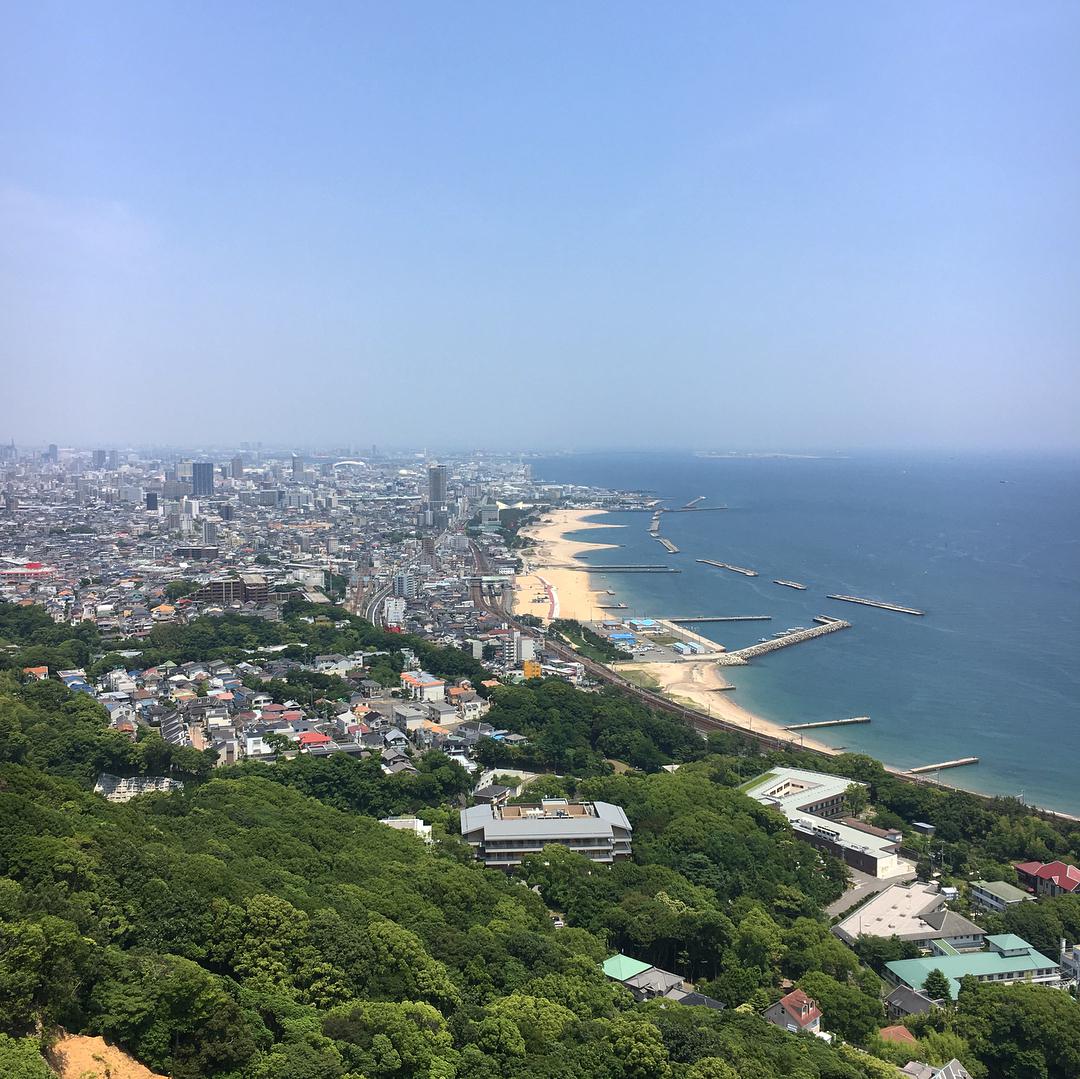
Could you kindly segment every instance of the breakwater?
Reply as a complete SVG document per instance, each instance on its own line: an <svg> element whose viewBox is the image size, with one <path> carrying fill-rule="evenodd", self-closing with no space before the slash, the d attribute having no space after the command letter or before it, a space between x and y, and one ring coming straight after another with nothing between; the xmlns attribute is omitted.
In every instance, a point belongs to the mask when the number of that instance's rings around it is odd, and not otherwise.
<svg viewBox="0 0 1080 1079"><path fill-rule="evenodd" d="M738 573L748 577L758 577L757 571L748 568L710 559L696 559L698 563L704 564Z"/></svg>
<svg viewBox="0 0 1080 1079"><path fill-rule="evenodd" d="M728 666L745 665L753 658L799 643L851 627L851 623L838 619L830 619L812 628L798 631L744 648L725 653L717 659L717 664Z"/></svg>
<svg viewBox="0 0 1080 1079"><path fill-rule="evenodd" d="M846 725L870 723L871 719L867 716L828 720L811 722L789 725L784 728L789 731L795 731Z"/></svg>
<svg viewBox="0 0 1080 1079"><path fill-rule="evenodd" d="M774 616L768 615L758 615L744 616L708 616L686 617L673 617L666 620L673 623L680 624L727 622L769 621Z"/></svg>
<svg viewBox="0 0 1080 1079"><path fill-rule="evenodd" d="M859 597L836 594L831 594L826 597L832 600L847 602L902 613L919 616L923 616L925 612L921 610L896 604Z"/></svg>

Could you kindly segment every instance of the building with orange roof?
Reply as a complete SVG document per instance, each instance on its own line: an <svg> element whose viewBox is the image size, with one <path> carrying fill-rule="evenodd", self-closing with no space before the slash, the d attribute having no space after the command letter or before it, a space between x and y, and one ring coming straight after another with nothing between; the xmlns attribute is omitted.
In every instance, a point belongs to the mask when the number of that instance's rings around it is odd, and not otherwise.
<svg viewBox="0 0 1080 1079"><path fill-rule="evenodd" d="M405 671L400 674L400 685L410 699L431 702L440 702L445 700L446 692L446 682L424 671Z"/></svg>

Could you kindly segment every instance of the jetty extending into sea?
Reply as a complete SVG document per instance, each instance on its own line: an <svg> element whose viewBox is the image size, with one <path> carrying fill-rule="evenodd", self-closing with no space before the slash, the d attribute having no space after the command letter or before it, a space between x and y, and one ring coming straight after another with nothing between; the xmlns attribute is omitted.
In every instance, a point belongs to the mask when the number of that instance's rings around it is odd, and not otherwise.
<svg viewBox="0 0 1080 1079"><path fill-rule="evenodd" d="M716 560L703 558L696 559L698 563L710 565L715 567L732 571L748 577L757 577L759 574L755 570Z"/></svg>
<svg viewBox="0 0 1080 1079"><path fill-rule="evenodd" d="M941 770L949 769L978 764L980 758L976 756L970 756L933 764L920 766L908 769L907 772L911 775L918 775L935 772Z"/></svg>
<svg viewBox="0 0 1080 1079"><path fill-rule="evenodd" d="M829 594L828 599L852 603L887 610L919 616L923 616L925 612L921 610L896 604L848 595Z"/></svg>
<svg viewBox="0 0 1080 1079"><path fill-rule="evenodd" d="M723 653L716 661L719 666L745 665L752 659L773 651L851 627L851 623L838 619L816 616L814 621L820 623L812 628L793 632L741 649Z"/></svg>
<svg viewBox="0 0 1080 1079"><path fill-rule="evenodd" d="M771 615L741 615L739 616L705 616L683 617L673 617L666 620L673 623L680 624L726 622L764 621L773 619Z"/></svg>
<svg viewBox="0 0 1080 1079"><path fill-rule="evenodd" d="M784 730L793 731L808 730L813 729L845 725L870 723L872 719L868 716L856 717L819 721L796 724L786 726Z"/></svg>

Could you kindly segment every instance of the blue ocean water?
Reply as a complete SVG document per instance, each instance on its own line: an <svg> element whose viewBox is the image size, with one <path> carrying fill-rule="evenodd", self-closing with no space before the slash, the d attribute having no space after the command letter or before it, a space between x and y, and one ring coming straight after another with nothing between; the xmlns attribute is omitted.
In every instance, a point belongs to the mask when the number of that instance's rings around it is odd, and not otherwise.
<svg viewBox="0 0 1080 1079"><path fill-rule="evenodd" d="M682 550L671 556L648 534L648 513L612 513L598 519L620 528L582 531L581 538L623 545L588 557L595 564L667 562L683 570L677 574L613 574L597 581L642 616L770 614L770 623L694 625L694 629L728 647L742 646L790 626L811 626L814 614L841 616L854 628L761 657L746 667L726 670L740 704L783 724L869 714L872 723L817 731L814 736L905 768L976 754L980 764L943 773L941 778L976 791L1022 795L1029 803L1080 814L1080 461L1073 459L961 457L703 458L689 454L599 453L540 458L531 462L537 480L652 491L676 507L704 494L703 506L725 505L725 511L664 514L661 532ZM845 593L898 603L927 611L923 618L827 600L826 593ZM761 575L750 578L694 562L701 557L754 568ZM774 577L805 583L805 593L774 585Z"/></svg>

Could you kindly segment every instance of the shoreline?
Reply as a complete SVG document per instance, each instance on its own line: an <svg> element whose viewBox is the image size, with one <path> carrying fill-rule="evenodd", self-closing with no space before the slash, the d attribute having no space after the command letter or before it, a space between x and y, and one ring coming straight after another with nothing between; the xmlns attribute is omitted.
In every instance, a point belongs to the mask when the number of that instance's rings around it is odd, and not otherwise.
<svg viewBox="0 0 1080 1079"><path fill-rule="evenodd" d="M623 526L603 524L590 518L607 511L597 509L554 510L537 523L523 528L520 534L538 544L522 553L526 572L516 576L511 613L516 615L530 614L548 621L555 617L587 621L601 620L604 613L599 608L605 592L591 588L590 574L574 567L587 565L577 557L586 551L617 549L617 544L568 539L566 533L585 529Z"/></svg>
<svg viewBox="0 0 1080 1079"><path fill-rule="evenodd" d="M530 613L549 621L553 617L573 618L582 621L601 620L604 613L596 606L607 591L591 589L588 572L567 568L572 565L588 566L576 556L588 550L615 549L621 545L568 539L565 533L592 528L621 527L593 519L610 511L600 508L552 511L540 523L523 528L521 533L540 544L524 558L528 572L517 577L512 612L516 615ZM828 756L838 756L848 750L786 729L783 725L737 703L731 696L736 690L724 678L713 660L689 660L681 663L661 664L627 662L608 668L616 672L639 671L657 680L659 693L676 704L684 703L734 726ZM910 775L903 769L875 756L888 773L909 781L965 792L988 801L1003 795L936 778ZM1029 804L1028 809L1057 819L1080 820L1080 816L1047 805ZM539 603L532 602L532 597L543 592L545 599ZM549 617L552 606L556 612Z"/></svg>
<svg viewBox="0 0 1080 1079"><path fill-rule="evenodd" d="M567 538L567 533L591 528L622 527L593 519L606 509L554 510L538 523L521 529L521 534L537 543L523 558L527 572L516 577L512 611L513 615L531 614L549 621L555 618L575 619L582 622L603 620L604 613L598 606L607 591L591 588L591 573L570 567L589 567L579 556L590 550L617 549L619 545ZM833 756L843 752L816 739L785 730L784 726L740 705L730 697L735 688L723 677L715 660L706 658L669 663L627 662L611 666L616 671L639 671L657 681L660 693L678 703L682 699L702 711L741 728ZM626 612L612 612L613 617L625 617Z"/></svg>

